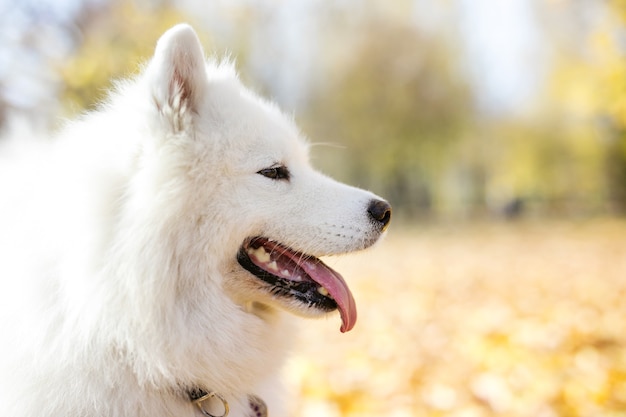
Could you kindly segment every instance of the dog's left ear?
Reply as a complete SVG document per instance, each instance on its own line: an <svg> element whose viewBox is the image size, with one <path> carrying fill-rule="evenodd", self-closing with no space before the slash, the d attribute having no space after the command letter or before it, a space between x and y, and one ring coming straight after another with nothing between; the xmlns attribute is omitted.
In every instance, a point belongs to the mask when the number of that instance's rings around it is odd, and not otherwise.
<svg viewBox="0 0 626 417"><path fill-rule="evenodd" d="M184 128L184 124L194 112L197 112L200 101L205 93L208 84L203 50L195 31L187 24L179 24L170 29L162 35L157 44L154 56L149 65L147 71L152 95L159 112L165 117L169 118L174 130L178 131Z"/></svg>

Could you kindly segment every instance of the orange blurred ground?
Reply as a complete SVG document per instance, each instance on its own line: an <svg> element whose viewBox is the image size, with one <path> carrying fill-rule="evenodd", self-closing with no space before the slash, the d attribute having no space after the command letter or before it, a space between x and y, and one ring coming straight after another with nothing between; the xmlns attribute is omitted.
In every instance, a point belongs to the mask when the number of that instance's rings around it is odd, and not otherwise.
<svg viewBox="0 0 626 417"><path fill-rule="evenodd" d="M293 416L367 416L542 417L565 416L626 416L626 221L600 220L572 223L564 222L497 224L419 228L393 225L386 240L374 249L361 254L326 260L343 274L353 289L360 314L354 331L341 335L338 315L321 321L300 320L301 338L286 370L294 404Z"/></svg>

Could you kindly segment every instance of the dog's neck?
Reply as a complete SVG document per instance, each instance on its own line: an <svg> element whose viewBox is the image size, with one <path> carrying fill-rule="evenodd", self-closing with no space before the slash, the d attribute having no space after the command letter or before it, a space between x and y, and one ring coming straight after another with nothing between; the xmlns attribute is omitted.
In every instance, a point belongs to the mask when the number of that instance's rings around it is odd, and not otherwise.
<svg viewBox="0 0 626 417"><path fill-rule="evenodd" d="M218 393L213 391L206 391L200 388L195 388L187 392L190 400L197 405L203 414L208 417L226 417L229 413L229 407L228 403L224 397ZM267 407L264 401L255 395L248 395L249 413L249 417L267 417L268 415Z"/></svg>

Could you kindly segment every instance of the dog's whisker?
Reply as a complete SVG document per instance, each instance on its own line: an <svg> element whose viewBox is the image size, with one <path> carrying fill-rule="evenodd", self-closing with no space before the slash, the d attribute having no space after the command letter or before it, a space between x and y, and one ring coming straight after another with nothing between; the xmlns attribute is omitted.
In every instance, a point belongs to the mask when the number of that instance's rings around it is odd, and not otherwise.
<svg viewBox="0 0 626 417"><path fill-rule="evenodd" d="M328 147L338 149L347 149L347 146L334 142L311 142L308 144L312 147Z"/></svg>

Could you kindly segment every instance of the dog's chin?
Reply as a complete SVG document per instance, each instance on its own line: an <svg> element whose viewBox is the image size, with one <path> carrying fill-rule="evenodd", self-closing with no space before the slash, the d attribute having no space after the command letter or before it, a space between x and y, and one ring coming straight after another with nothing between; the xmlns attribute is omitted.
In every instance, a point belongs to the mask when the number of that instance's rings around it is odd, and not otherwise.
<svg viewBox="0 0 626 417"><path fill-rule="evenodd" d="M345 332L351 330L356 321L356 306L350 290L341 275L326 265L320 260L314 256L297 251L266 237L253 237L245 240L237 253L238 263L258 280L260 291L263 291L270 302L298 315L313 317L339 309L342 320L341 332Z"/></svg>

